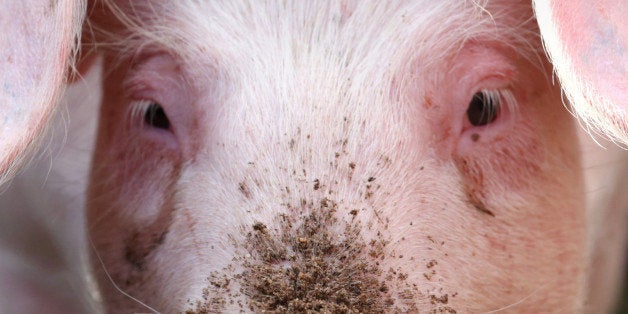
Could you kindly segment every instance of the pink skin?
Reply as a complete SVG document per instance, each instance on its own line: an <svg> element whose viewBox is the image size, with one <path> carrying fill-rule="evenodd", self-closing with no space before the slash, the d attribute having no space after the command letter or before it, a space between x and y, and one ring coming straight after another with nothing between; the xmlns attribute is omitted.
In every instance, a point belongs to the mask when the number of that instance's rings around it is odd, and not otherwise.
<svg viewBox="0 0 628 314"><path fill-rule="evenodd" d="M65 72L70 60L73 36L81 27L78 1L65 0L52 3L38 0L15 2L3 2L0 6L0 29L3 33L0 39L0 98L0 169L0 184L4 184L16 172L23 161L23 154L32 147L42 133L60 95Z"/></svg>
<svg viewBox="0 0 628 314"><path fill-rule="evenodd" d="M588 81L603 95L609 98L618 108L624 117L628 117L628 104L625 100L628 95L628 45L628 28L620 26L626 24L625 19L628 14L628 5L623 0L597 0L595 1L573 1L568 4L563 2L553 1L554 15L556 22L560 27L561 40L566 48L570 50L575 67L581 71L581 75ZM591 25L591 27L577 28L582 24ZM624 120L624 124L628 124L628 121Z"/></svg>
<svg viewBox="0 0 628 314"><path fill-rule="evenodd" d="M535 10L539 20L540 32L543 37L546 49L555 66L556 73L562 84L566 95L572 105L577 116L586 123L587 130L605 135L621 145L628 145L628 104L625 100L628 96L628 28L624 18L628 13L628 4L621 0L601 0L587 1L577 0L568 2L549 0L534 0Z"/></svg>
<svg viewBox="0 0 628 314"><path fill-rule="evenodd" d="M387 34L371 35L373 45L386 42L395 48L371 52L383 60L394 51L409 51L409 60L389 63L327 59L324 73L315 67L317 61L305 62L326 45L313 42L312 55L300 50L293 56L295 67L278 65L277 59L288 54L281 50L258 53L248 46L272 43L274 28L253 27L255 33L245 39L229 33L216 34L233 45L204 60L187 61L164 47L151 47L119 61L115 53L107 52L104 94L88 204L88 228L95 247L94 265L109 311L147 310L137 300L161 312L171 312L194 308L213 273L233 277L245 270L242 248L247 230L258 220L275 231L280 213L300 221L301 215L319 209L312 205L328 199L340 205L336 213L341 224L351 223L351 209L357 209L362 241L378 240L378 232L387 242L380 265L383 280L389 268L407 275L406 281L389 280L390 294L397 308L469 312L483 312L502 309L533 312L581 309L584 277L584 217L582 181L576 142L563 139L575 138L575 123L561 105L559 88L549 84L549 64L536 64L518 55L507 43L478 38L432 63L425 62L431 51L388 41ZM510 91L518 104L509 108L504 102L497 120L485 126L471 126L465 114L471 97L481 89ZM161 103L172 125L167 131L144 123L144 111L130 118L132 105L144 99ZM238 301L248 310L251 295L239 294L236 279L231 288L234 304L218 310L239 310ZM347 24L371 17L344 13ZM383 67L388 67L380 79L361 77L365 73L377 73ZM415 286L411 301L403 300L404 289ZM339 230L335 224L324 229L335 235ZM260 9L259 20L272 17ZM104 274L99 258L116 286ZM370 260L367 253L354 258ZM268 72L256 73L253 68L263 68ZM329 47L344 52L342 45ZM202 49L213 49L201 41ZM234 30L248 27L235 24Z"/></svg>
<svg viewBox="0 0 628 314"><path fill-rule="evenodd" d="M338 222L321 228L337 240L345 225L358 226L358 243L384 241L381 260L364 251L351 259L375 262L395 309L450 312L512 311L517 312L582 312L588 277L596 287L602 287L586 250L583 177L574 119L563 109L559 87L550 85L551 65L542 56L529 2L496 0L483 9L466 2L393 2L380 5L355 1L272 4L208 3L178 11L185 3L137 2L116 1L132 23L122 26L111 14L101 15L102 3L93 2L86 44L103 43L104 69L101 117L87 204L88 228L94 247L92 262L108 311L144 311L179 312L196 307L207 287L211 297L226 297L209 284L210 278L232 278L227 305L213 310L265 310L250 304L255 297L240 278L250 264L261 263L260 252L246 246L254 223L263 223L278 237L281 217L290 217L298 227L306 214L324 211L323 203L334 202ZM58 98L73 39L81 24L80 1L30 2L20 5L0 5L0 28L13 40L2 42L0 106L0 184L9 179L43 128ZM589 93L573 107L596 110L582 114L600 128L626 144L625 61L626 30L622 23L626 7L621 0L606 0L565 5L550 0L550 17L540 15L541 32L567 95L584 88L569 83L582 80L594 88L588 92L611 101L601 106ZM500 114L486 126L474 126L465 113L474 94L486 90L500 93ZM165 130L145 122L144 111L151 100L162 105L171 126ZM89 37L93 29L122 37ZM561 69L562 59L569 59L576 73ZM39 290L27 283L21 290L39 295ZM559 25L559 37L549 37L547 30ZM290 267L296 263L283 261L272 267ZM126 26L138 35L126 38ZM387 277L391 270L403 276ZM0 272L13 279L12 271Z"/></svg>

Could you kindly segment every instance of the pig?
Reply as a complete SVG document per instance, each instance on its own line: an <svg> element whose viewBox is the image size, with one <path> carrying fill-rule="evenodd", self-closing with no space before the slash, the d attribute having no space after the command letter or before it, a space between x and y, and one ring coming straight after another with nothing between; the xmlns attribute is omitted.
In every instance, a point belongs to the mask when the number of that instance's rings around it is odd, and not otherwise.
<svg viewBox="0 0 628 314"><path fill-rule="evenodd" d="M377 312L578 312L610 310L625 239L625 154L618 153L610 171L596 176L614 180L596 200L595 173L585 172L591 148L579 143L578 123L562 103L561 86L591 132L603 133L618 143L626 143L626 111L621 96L625 94L621 39L606 51L597 48L594 60L607 60L614 70L604 77L590 60L580 60L559 26L570 9L548 2L508 1L311 2L103 1L89 4L81 54L76 67L81 74L94 67L103 69L98 82L84 89L103 89L85 204L91 270L106 312ZM50 111L62 87L58 83L67 60L54 62L56 79L43 103ZM596 11L615 20L626 7L611 0ZM69 57L72 28L68 25L59 55ZM18 153L7 153L6 179L19 163ZM36 128L17 141L28 147L35 144ZM596 245L607 238L616 250L607 252ZM622 39L625 29L612 29L604 35ZM59 19L74 26L81 14ZM614 221L612 232L595 226ZM545 56L539 32L543 35L550 58ZM553 65L562 85L553 84ZM43 128L45 116L30 123ZM72 2L55 2L58 11ZM619 88L607 89L606 81Z"/></svg>

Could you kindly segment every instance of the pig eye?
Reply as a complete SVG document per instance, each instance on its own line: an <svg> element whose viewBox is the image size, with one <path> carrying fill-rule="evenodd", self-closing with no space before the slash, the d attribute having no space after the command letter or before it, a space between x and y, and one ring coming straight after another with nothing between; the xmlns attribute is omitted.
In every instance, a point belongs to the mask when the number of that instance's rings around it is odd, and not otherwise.
<svg viewBox="0 0 628 314"><path fill-rule="evenodd" d="M165 112L160 104L152 102L146 108L144 115L144 122L148 125L157 128L167 130L170 128L170 122Z"/></svg>
<svg viewBox="0 0 628 314"><path fill-rule="evenodd" d="M492 123L497 117L499 113L502 99L499 91L483 90L474 94L470 102L466 113L469 121L474 126L483 126Z"/></svg>

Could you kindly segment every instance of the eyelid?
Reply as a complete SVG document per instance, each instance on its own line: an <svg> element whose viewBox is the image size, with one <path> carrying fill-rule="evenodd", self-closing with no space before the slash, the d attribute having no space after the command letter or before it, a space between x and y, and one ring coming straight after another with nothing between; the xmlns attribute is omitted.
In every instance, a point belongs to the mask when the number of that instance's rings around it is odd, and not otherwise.
<svg viewBox="0 0 628 314"><path fill-rule="evenodd" d="M179 84L178 79L180 74L179 65L173 57L166 53L162 52L158 53L144 54L136 59L141 60L133 63L124 80L123 85L128 92L130 96L137 98L145 97L141 95L151 91L169 88L172 88L174 84ZM131 96L137 93L141 94L137 96Z"/></svg>
<svg viewBox="0 0 628 314"><path fill-rule="evenodd" d="M128 116L129 116L131 121L142 121L144 113L150 105L156 102L148 99L142 99L140 100L132 101L129 106L129 109L128 107L129 112Z"/></svg>
<svg viewBox="0 0 628 314"><path fill-rule="evenodd" d="M150 98L151 93L157 89L150 84L150 83L144 80L133 80L129 79L131 80L127 80L123 83L125 87L124 88L127 97L133 100L137 100L146 98Z"/></svg>
<svg viewBox="0 0 628 314"><path fill-rule="evenodd" d="M500 106L506 105L508 107L504 109L506 109L513 113L517 111L519 106L518 102L512 90L508 88L498 88L494 89L482 89L477 92L482 93L490 99L496 99Z"/></svg>

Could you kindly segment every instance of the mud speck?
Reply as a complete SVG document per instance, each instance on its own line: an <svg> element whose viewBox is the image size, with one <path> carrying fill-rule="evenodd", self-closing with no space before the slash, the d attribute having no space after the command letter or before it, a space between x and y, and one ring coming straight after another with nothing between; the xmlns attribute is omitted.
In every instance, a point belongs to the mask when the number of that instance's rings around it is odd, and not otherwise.
<svg viewBox="0 0 628 314"><path fill-rule="evenodd" d="M438 304L436 303L447 304L448 302L448 294L445 294L441 296L431 295L429 296L432 304Z"/></svg>
<svg viewBox="0 0 628 314"><path fill-rule="evenodd" d="M427 268L429 269L437 265L439 263L435 260L430 260L426 265Z"/></svg>
<svg viewBox="0 0 628 314"><path fill-rule="evenodd" d="M264 224L260 222L257 222L253 224L253 230L264 233L266 232L266 228L265 224Z"/></svg>
<svg viewBox="0 0 628 314"><path fill-rule="evenodd" d="M244 196L245 198L250 199L251 197L251 193L246 183L244 182L240 182L238 186L239 190Z"/></svg>

